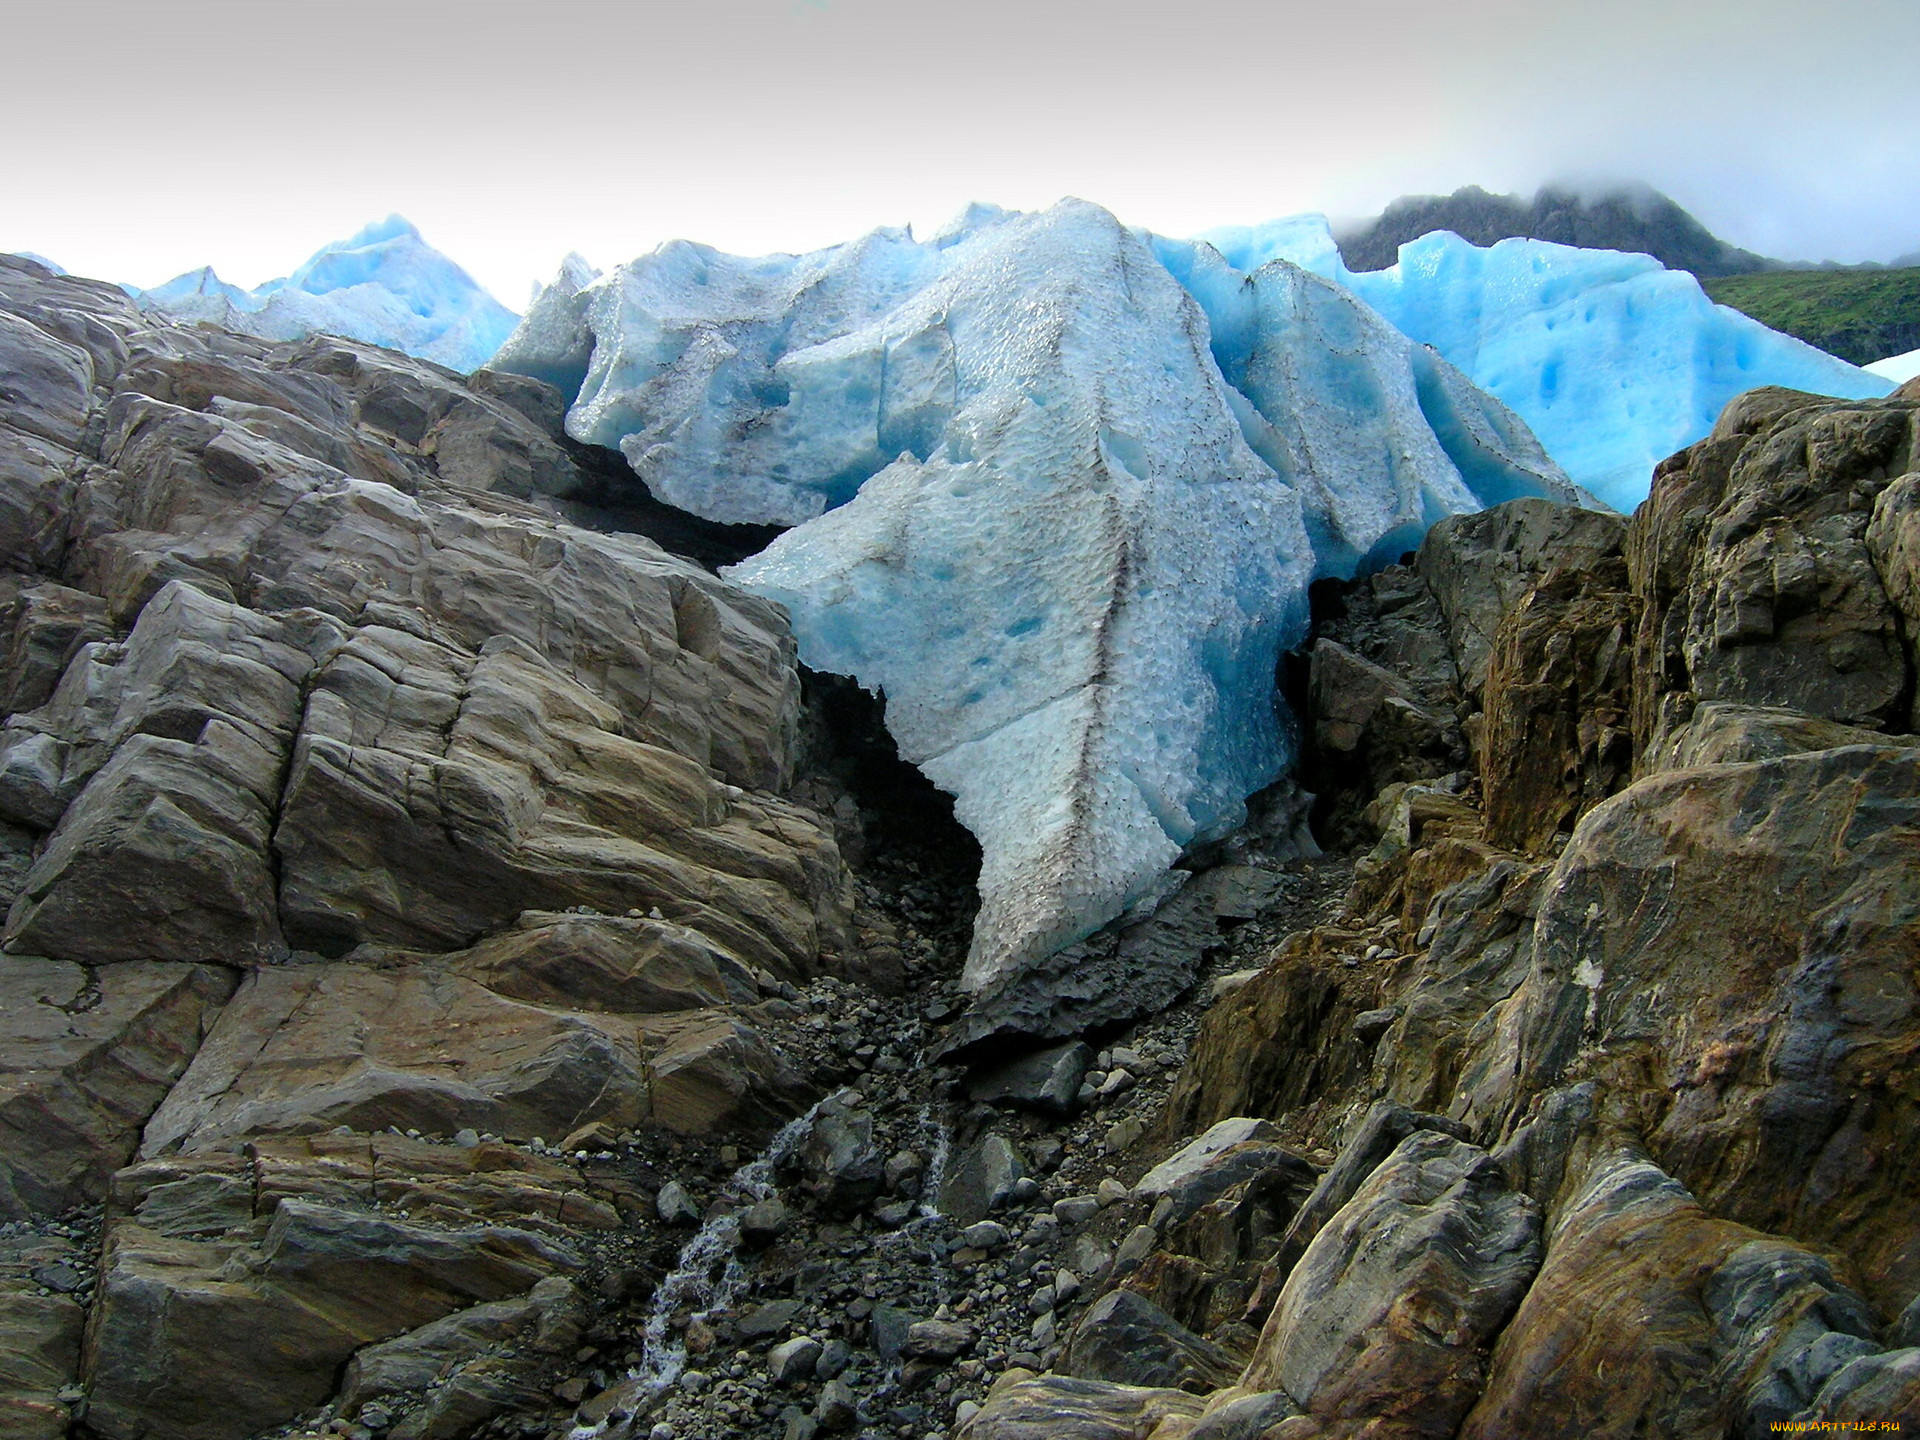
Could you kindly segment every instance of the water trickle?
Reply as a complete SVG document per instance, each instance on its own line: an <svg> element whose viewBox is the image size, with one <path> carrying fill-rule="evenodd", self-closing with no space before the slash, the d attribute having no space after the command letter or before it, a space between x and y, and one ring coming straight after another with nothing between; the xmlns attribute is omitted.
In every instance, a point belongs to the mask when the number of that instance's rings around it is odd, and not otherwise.
<svg viewBox="0 0 1920 1440"><path fill-rule="evenodd" d="M738 1259L740 1232L738 1210L777 1194L772 1177L804 1141L823 1100L782 1128L758 1157L738 1169L719 1188L717 1199L732 1202L726 1212L709 1217L678 1254L675 1267L656 1290L644 1333L641 1362L627 1371L629 1379L644 1380L647 1395L658 1398L674 1385L687 1366L684 1340L670 1328L671 1316L684 1310L699 1319L730 1304L747 1276ZM606 1421L598 1425L575 1426L568 1440L591 1440L608 1432Z"/></svg>
<svg viewBox="0 0 1920 1440"><path fill-rule="evenodd" d="M685 1368L684 1342L670 1333L669 1319L683 1309L699 1318L728 1305L746 1277L738 1259L739 1221L735 1210L709 1218L680 1251L674 1271L658 1287L644 1334L642 1361L630 1374L651 1379L659 1389L674 1383ZM774 1172L796 1151L808 1133L822 1101L782 1128L758 1157L736 1171L721 1187L720 1196L743 1207L775 1195Z"/></svg>

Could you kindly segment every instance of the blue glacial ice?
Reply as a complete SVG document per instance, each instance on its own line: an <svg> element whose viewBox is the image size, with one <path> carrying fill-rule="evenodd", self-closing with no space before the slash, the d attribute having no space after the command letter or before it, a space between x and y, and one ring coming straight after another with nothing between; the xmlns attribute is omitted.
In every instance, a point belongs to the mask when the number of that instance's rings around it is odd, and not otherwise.
<svg viewBox="0 0 1920 1440"><path fill-rule="evenodd" d="M794 525L729 578L790 608L803 660L887 695L887 723L903 754L956 799L956 814L982 842L981 904L965 982L990 989L1153 894L1182 850L1237 824L1247 795L1278 777L1292 758L1273 696L1277 656L1303 634L1307 583L1404 550L1434 518L1524 493L1577 497L1518 420L1334 285L1283 263L1240 277L1206 246L1155 248L1102 209L1069 200L1040 215L976 207L926 243L892 229L813 255L742 259L678 241L598 279L571 261L494 363L579 386L567 423L576 438L620 448L655 495L710 519ZM1211 297L1203 310L1168 266Z"/></svg>
<svg viewBox="0 0 1920 1440"><path fill-rule="evenodd" d="M1481 249L1449 232L1433 232L1402 247L1397 265L1379 272L1348 272L1322 216L1315 215L1210 232L1203 236L1235 270L1250 272L1279 257L1344 285L1408 337L1431 346L1476 384L1518 414L1572 479L1618 509L1630 510L1646 496L1653 464L1707 434L1727 401L1748 388L1773 385L1847 398L1873 398L1889 393L1892 383L1711 301L1689 273L1668 270L1648 256L1512 238Z"/></svg>
<svg viewBox="0 0 1920 1440"><path fill-rule="evenodd" d="M65 275L69 273L66 269L54 261L36 252L24 251L10 252L17 258L24 259L39 265L56 275Z"/></svg>
<svg viewBox="0 0 1920 1440"><path fill-rule="evenodd" d="M285 279L274 280L249 291L222 281L209 267L189 272L152 289L132 292L139 303L183 321L208 321L273 340L291 340L322 331L398 350L468 373L486 364L517 325L520 318L500 304L453 261L427 244L411 223L392 215L345 240L325 246Z"/></svg>

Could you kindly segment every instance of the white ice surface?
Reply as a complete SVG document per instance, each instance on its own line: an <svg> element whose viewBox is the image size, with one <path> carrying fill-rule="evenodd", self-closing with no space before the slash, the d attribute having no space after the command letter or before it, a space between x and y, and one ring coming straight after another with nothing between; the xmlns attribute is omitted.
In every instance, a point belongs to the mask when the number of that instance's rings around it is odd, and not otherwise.
<svg viewBox="0 0 1920 1440"><path fill-rule="evenodd" d="M1897 385L1920 376L1920 349L1873 362L1863 367L1868 372Z"/></svg>
<svg viewBox="0 0 1920 1440"><path fill-rule="evenodd" d="M518 323L518 317L495 300L455 263L432 247L400 216L389 216L348 239L324 247L289 276L248 291L220 280L210 268L192 271L151 290L132 292L140 303L184 321L206 320L272 340L291 340L323 331L395 349L468 373L485 365Z"/></svg>
<svg viewBox="0 0 1920 1440"><path fill-rule="evenodd" d="M1432 346L1480 387L1514 410L1573 479L1618 509L1629 511L1646 496L1653 464L1707 434L1725 403L1746 389L1769 384L1846 398L1873 398L1889 393L1890 379L1862 370L1709 299L1691 274L1668 270L1651 257L1515 238L1478 248L1450 232L1434 232L1404 245L1397 265L1379 272L1348 272L1320 215L1205 234L1237 269L1252 271L1271 258L1284 258L1344 285L1410 338Z"/></svg>
<svg viewBox="0 0 1920 1440"><path fill-rule="evenodd" d="M743 259L679 241L595 281L577 268L544 291L495 364L549 378L582 376L567 426L578 439L620 447L657 496L711 519L796 525L729 578L789 606L804 661L886 693L888 725L904 755L956 798L956 813L983 844L982 906L966 980L980 989L1096 929L1152 889L1184 848L1237 824L1246 796L1277 777L1291 758L1273 698L1277 655L1302 634L1308 580L1408 548L1432 519L1518 494L1573 494L1517 419L1333 285L1285 264L1241 277L1208 249L1187 244L1176 259L1228 296L1203 311L1144 239L1092 204L1066 202L1039 216L974 207L928 242L889 229L814 255ZM1244 320L1244 343L1223 346L1208 314Z"/></svg>

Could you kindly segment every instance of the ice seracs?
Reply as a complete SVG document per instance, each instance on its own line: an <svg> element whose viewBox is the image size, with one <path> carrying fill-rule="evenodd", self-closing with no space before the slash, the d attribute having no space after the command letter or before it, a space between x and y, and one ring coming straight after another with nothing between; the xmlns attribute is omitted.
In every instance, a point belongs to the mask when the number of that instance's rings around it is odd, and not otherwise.
<svg viewBox="0 0 1920 1440"><path fill-rule="evenodd" d="M322 331L395 349L468 373L486 364L520 319L494 299L458 265L425 242L415 228L400 216L389 216L345 240L324 247L288 276L248 291L220 280L210 267L192 271L153 289L133 292L142 305L185 321L206 320L269 339L286 341Z"/></svg>
<svg viewBox="0 0 1920 1440"><path fill-rule="evenodd" d="M1154 893L1181 851L1236 824L1247 795L1277 777L1291 758L1273 696L1277 655L1303 632L1308 581L1405 547L1436 517L1518 493L1574 494L1518 420L1337 287L1283 263L1240 276L1206 246L1168 252L1208 304L1187 293L1150 242L1096 206L1072 200L1033 216L975 207L928 242L892 229L813 255L742 259L678 241L596 280L576 266L545 291L495 364L548 378L581 376L567 426L575 438L619 447L656 495L710 519L796 526L728 576L789 606L804 661L886 694L888 726L905 756L956 798L956 813L982 842L981 908L965 979L976 990L995 988Z"/></svg>
<svg viewBox="0 0 1920 1440"><path fill-rule="evenodd" d="M1653 464L1705 436L1725 404L1742 391L1769 384L1844 398L1871 398L1889 393L1890 378L1863 370L1710 300L1690 273L1666 269L1653 257L1514 238L1478 248L1450 232L1433 232L1402 246L1397 265L1378 272L1347 271L1323 217L1309 216L1205 234L1234 268L1251 273L1273 258L1285 258L1343 285L1408 337L1431 346L1481 388L1515 411L1574 480L1623 512L1645 498Z"/></svg>

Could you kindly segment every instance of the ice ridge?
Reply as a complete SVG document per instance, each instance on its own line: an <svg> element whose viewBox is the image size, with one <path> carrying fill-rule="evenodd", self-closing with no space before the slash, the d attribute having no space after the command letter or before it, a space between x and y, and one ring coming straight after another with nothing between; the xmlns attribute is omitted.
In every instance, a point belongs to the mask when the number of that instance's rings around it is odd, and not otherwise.
<svg viewBox="0 0 1920 1440"><path fill-rule="evenodd" d="M1513 238L1478 248L1449 231L1432 232L1401 247L1397 265L1375 273L1348 271L1323 216L1313 215L1209 232L1201 237L1235 269L1249 273L1282 258L1343 285L1409 338L1427 344L1522 418L1551 455L1575 481L1618 509L1629 511L1645 497L1655 463L1707 434L1724 405L1741 391L1770 384L1848 399L1887 395L1893 384L1709 299L1691 274L1665 268L1650 256Z"/></svg>
<svg viewBox="0 0 1920 1440"><path fill-rule="evenodd" d="M273 340L297 339L322 331L395 349L468 373L486 364L519 323L519 317L499 303L453 261L426 243L411 223L396 215L369 225L352 237L323 247L291 274L249 291L221 280L210 267L194 270L149 290L132 292L139 303L183 321L208 321Z"/></svg>
<svg viewBox="0 0 1920 1440"><path fill-rule="evenodd" d="M1181 852L1236 825L1248 795L1281 775L1292 756L1273 686L1278 655L1303 635L1308 581L1398 555L1434 518L1522 493L1577 497L1517 418L1333 284L1281 262L1244 277L1204 245L1157 249L1097 206L1069 200L1040 215L975 206L927 242L893 229L815 254L747 259L676 241L601 278L570 261L495 359L495 366L571 384L570 434L620 449L655 495L710 519L794 526L729 577L788 606L804 661L886 694L888 725L904 756L955 797L957 814L982 842L981 906L965 981L993 989L1152 894Z"/></svg>

